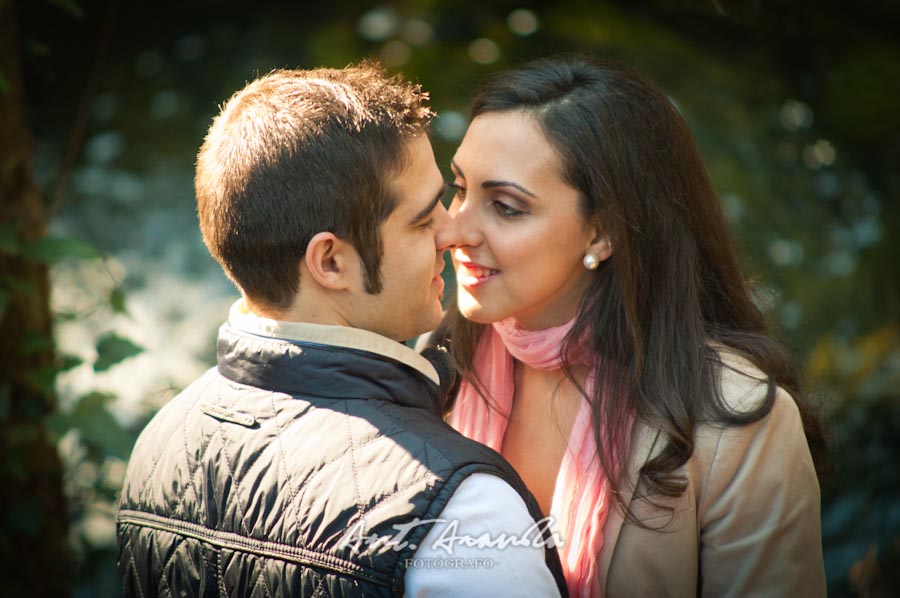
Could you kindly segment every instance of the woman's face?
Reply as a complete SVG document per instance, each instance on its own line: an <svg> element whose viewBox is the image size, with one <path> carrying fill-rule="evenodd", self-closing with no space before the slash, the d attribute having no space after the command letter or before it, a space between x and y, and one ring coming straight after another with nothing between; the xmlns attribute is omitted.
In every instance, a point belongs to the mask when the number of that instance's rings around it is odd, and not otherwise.
<svg viewBox="0 0 900 598"><path fill-rule="evenodd" d="M587 252L593 253L603 260L609 256L609 246L597 222L590 222L578 211L579 192L562 180L560 159L536 122L524 111L484 113L472 122L452 162L456 192L450 211L459 226L460 244L452 253L457 279L458 307L465 317L476 322L489 323L512 317L525 329L537 330L563 324L575 316L581 298L595 272L585 269L582 260Z"/></svg>

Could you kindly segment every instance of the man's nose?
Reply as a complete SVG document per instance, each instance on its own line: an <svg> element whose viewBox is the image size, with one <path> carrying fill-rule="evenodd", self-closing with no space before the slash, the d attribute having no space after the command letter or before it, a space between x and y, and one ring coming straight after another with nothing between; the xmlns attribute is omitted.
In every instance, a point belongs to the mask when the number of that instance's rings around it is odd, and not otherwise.
<svg viewBox="0 0 900 598"><path fill-rule="evenodd" d="M460 245L460 234L459 227L455 220L449 215L445 207L441 206L436 217L438 219L436 236L435 240L438 251L454 248Z"/></svg>

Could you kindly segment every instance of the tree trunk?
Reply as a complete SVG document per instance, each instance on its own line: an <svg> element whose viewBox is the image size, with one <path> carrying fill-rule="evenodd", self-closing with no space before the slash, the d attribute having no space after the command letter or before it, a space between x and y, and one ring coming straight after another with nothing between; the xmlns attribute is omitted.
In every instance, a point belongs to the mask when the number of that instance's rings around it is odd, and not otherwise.
<svg viewBox="0 0 900 598"><path fill-rule="evenodd" d="M22 83L15 13L12 0L0 0L0 73L5 81L0 90L0 240L0 348L0 560L6 573L0 576L0 596L63 596L70 593L71 559L67 540L68 520L62 486L62 466L55 446L45 429L44 418L56 408L53 381L54 354L52 346L48 272L46 265L28 260L26 245L44 237L46 225L41 194L33 176L32 139L24 121Z"/></svg>

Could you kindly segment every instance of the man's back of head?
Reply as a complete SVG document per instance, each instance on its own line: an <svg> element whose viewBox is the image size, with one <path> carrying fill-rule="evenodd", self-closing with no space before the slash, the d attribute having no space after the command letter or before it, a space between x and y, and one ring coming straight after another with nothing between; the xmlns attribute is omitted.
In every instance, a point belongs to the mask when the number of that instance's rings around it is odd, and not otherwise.
<svg viewBox="0 0 900 598"><path fill-rule="evenodd" d="M405 167L408 140L423 134L434 114L427 105L428 95L399 76L391 76L375 63L364 63L343 69L279 70L260 78L233 95L214 122L198 155L195 184L200 225L208 249L251 304L272 314L286 313L295 302L300 286L300 265L315 234L326 230L355 247L361 259L366 293L378 294L383 288L381 261L383 249L381 226L397 205L398 197L390 182Z"/></svg>

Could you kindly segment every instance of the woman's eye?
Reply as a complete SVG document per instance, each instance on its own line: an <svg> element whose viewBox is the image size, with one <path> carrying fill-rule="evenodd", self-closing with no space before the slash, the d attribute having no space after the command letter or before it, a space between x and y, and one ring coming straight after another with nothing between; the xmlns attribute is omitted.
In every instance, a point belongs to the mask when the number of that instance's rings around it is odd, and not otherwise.
<svg viewBox="0 0 900 598"><path fill-rule="evenodd" d="M462 201L466 198L466 188L458 184L454 183L449 183L448 187L452 189L454 198L458 199Z"/></svg>
<svg viewBox="0 0 900 598"><path fill-rule="evenodd" d="M515 208L514 208L503 202L498 200L494 200L493 204L498 213L502 216L508 218L520 216L525 213L524 212Z"/></svg>

